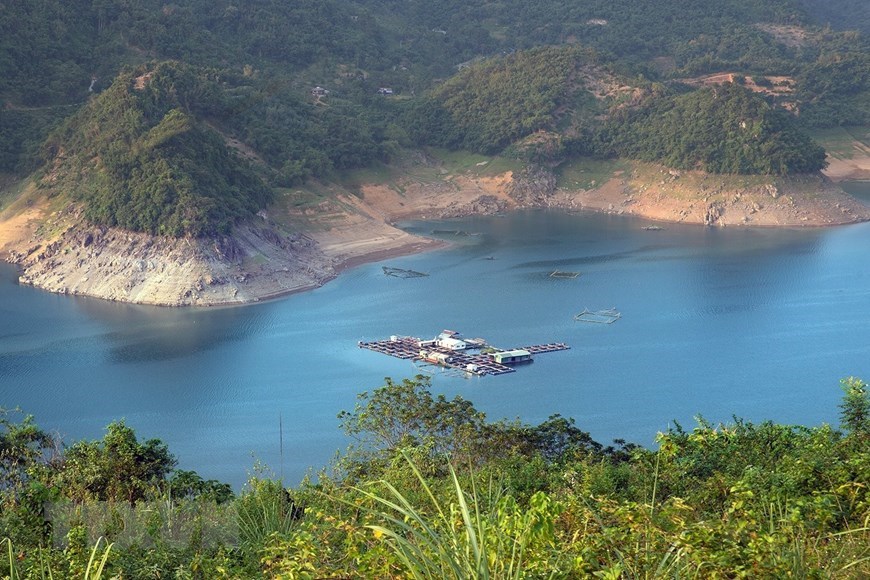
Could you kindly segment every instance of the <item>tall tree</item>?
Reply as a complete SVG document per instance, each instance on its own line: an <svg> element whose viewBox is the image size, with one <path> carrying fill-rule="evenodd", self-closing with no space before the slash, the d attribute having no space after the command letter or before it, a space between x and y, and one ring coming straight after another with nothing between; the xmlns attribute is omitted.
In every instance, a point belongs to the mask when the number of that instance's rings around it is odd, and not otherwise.
<svg viewBox="0 0 870 580"><path fill-rule="evenodd" d="M65 495L74 500L124 501L133 504L161 486L176 464L176 460L162 441L155 439L139 442L133 430L122 421L110 423L102 441L80 441L67 450L62 467L56 475L54 484L64 490Z"/></svg>

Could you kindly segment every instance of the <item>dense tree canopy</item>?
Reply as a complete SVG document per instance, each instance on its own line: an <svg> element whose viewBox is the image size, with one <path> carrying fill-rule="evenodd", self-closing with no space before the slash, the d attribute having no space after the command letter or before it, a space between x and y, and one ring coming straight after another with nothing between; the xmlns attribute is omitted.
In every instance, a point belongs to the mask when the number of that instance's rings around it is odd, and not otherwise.
<svg viewBox="0 0 870 580"><path fill-rule="evenodd" d="M88 500L128 502L132 504L146 497L153 487L159 486L176 465L176 460L164 443L155 439L139 442L133 430L122 422L110 424L102 441L81 441L66 450L64 460L52 483L62 490L65 496L80 502Z"/></svg>
<svg viewBox="0 0 870 580"><path fill-rule="evenodd" d="M573 113L589 115L596 111L595 101L579 76L581 68L597 66L597 57L589 50L569 48L543 48L523 51L470 66L434 90L429 99L414 109L411 115L412 134L417 138L447 146L489 153L498 152L513 142L541 129L553 129L559 120L566 115L565 109L579 100L583 103Z"/></svg>
<svg viewBox="0 0 870 580"><path fill-rule="evenodd" d="M627 157L660 162L676 168L699 169L715 173L750 174L768 174L807 173L821 170L825 165L825 151L797 127L795 120L785 111L771 106L762 98L735 83L718 87L701 89L678 97L654 99L643 108L623 110L609 121L604 130L602 140L619 154Z"/></svg>
<svg viewBox="0 0 870 580"><path fill-rule="evenodd" d="M271 193L247 164L229 150L220 136L197 117L216 106L214 81L197 75L187 67L166 63L151 70L131 71L121 75L111 87L94 99L50 138L46 146L48 162L55 169L44 184L84 202L85 216L93 222L137 231L176 236L226 232L235 220L252 215L270 200Z"/></svg>

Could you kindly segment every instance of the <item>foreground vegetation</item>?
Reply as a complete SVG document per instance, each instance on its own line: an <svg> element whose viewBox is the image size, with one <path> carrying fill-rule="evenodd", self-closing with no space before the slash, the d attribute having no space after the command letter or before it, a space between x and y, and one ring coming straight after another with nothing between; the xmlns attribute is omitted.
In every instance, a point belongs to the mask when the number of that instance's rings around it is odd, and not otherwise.
<svg viewBox="0 0 870 580"><path fill-rule="evenodd" d="M65 449L27 418L4 415L0 437L2 496L0 519L6 556L0 564L5 577L238 578L376 577L381 578L505 578L577 577L620 578L682 577L703 578L863 578L870 574L870 399L866 383L852 377L842 381L841 431L828 426L803 427L741 421L714 426L701 419L689 432L678 426L657 437L657 449L649 450L620 441L605 447L558 414L537 426L508 421L490 422L467 400L432 395L426 378L417 377L361 394L354 410L339 414L343 430L357 441L329 471L292 489L260 473L235 497L226 485L175 469L175 457L157 440L140 442L124 423L112 423L101 441L80 441Z"/></svg>

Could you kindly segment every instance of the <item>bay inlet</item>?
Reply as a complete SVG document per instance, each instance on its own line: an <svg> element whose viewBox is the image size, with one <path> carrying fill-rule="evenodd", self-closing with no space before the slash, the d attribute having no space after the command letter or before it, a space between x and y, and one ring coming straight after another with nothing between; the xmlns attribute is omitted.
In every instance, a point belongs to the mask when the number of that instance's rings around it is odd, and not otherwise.
<svg viewBox="0 0 870 580"><path fill-rule="evenodd" d="M357 342L396 335L433 336L448 327L504 347L560 340L572 346L505 376L467 378L434 372L435 391L464 396L494 419L506 417L537 423L556 413L575 418L578 425L604 444L617 437L648 446L674 419L689 429L698 413L713 422L741 418L805 424L837 423L840 378L851 375L870 377L870 251L870 223L827 229L720 229L664 223L661 230L643 230L651 222L629 217L539 211L496 217L402 224L407 230L453 242L448 249L356 267L318 290L245 307L208 309L170 309L111 303L87 298L55 295L17 285L14 267L0 265L0 404L34 414L41 427L58 432L68 441L101 437L107 423L122 418L143 438L157 437L167 442L183 467L240 487L257 461L292 483L324 466L349 443L338 429L337 412L353 408L356 393L381 386L386 375L399 380L422 371L411 363L357 348ZM615 324L587 324L573 320L578 312L612 307L623 313ZM405 279L384 275L383 265L423 272L429 276ZM279 417L283 424L284 457L279 454ZM579 272L577 278L549 276L554 271ZM860 183L852 193L870 194Z"/></svg>

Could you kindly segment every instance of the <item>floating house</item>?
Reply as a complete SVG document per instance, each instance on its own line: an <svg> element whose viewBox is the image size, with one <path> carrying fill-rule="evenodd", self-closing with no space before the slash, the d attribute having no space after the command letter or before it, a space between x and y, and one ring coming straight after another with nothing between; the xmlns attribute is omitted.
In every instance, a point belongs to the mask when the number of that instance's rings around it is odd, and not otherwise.
<svg viewBox="0 0 870 580"><path fill-rule="evenodd" d="M468 346L466 342L460 339L453 337L446 337L444 338L439 338L436 342L437 346L453 351L458 351L465 350Z"/></svg>
<svg viewBox="0 0 870 580"><path fill-rule="evenodd" d="M436 345L444 349L452 351L460 351L468 349L468 344L463 340L459 338L459 333L451 330L444 330L436 337Z"/></svg>
<svg viewBox="0 0 870 580"><path fill-rule="evenodd" d="M523 363L532 361L532 355L528 350L522 349L514 349L516 350L499 351L492 353L491 356L496 363L506 365Z"/></svg>
<svg viewBox="0 0 870 580"><path fill-rule="evenodd" d="M452 362L452 357L445 353L432 351L428 351L422 350L420 353L420 358L425 361L433 363L438 364L446 365Z"/></svg>

